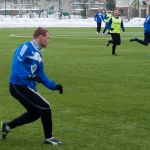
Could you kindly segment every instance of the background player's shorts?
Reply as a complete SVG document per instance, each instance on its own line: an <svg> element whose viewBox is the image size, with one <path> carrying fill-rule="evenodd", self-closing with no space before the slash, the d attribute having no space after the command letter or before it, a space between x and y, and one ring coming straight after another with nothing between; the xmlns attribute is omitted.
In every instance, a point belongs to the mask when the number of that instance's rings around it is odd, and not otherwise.
<svg viewBox="0 0 150 150"><path fill-rule="evenodd" d="M146 33L144 33L144 42L149 43L150 43L150 33L148 32Z"/></svg>
<svg viewBox="0 0 150 150"><path fill-rule="evenodd" d="M113 44L120 45L121 44L121 40L120 35L119 33L111 33L112 41L113 39Z"/></svg>

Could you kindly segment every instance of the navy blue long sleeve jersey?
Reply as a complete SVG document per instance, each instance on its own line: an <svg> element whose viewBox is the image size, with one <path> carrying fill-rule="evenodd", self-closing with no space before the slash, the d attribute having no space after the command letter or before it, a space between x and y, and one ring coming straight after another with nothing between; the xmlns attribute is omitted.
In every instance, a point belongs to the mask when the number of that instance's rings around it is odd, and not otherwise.
<svg viewBox="0 0 150 150"><path fill-rule="evenodd" d="M15 52L12 64L12 68L10 78L10 82L13 84L21 85L26 86L35 90L36 90L36 82L34 81L30 81L27 79L29 75L34 77L35 76L39 76L43 82L41 83L49 89L54 90L56 89L56 83L53 81L48 79L48 78L44 72L44 65L42 57L40 50L41 48L39 44L34 40L32 41L26 42L18 47Z"/></svg>
<svg viewBox="0 0 150 150"><path fill-rule="evenodd" d="M146 32L150 33L150 14L148 15L147 16L144 23L144 33L148 33Z"/></svg>
<svg viewBox="0 0 150 150"><path fill-rule="evenodd" d="M99 12L97 12L94 17L95 21L98 22L102 22L103 21L102 16L103 15Z"/></svg>

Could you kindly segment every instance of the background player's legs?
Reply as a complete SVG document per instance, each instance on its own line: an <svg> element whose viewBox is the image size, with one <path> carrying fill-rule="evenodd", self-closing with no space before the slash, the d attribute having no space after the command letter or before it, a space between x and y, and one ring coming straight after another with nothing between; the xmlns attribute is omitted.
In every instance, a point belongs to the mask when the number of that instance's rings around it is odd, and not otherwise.
<svg viewBox="0 0 150 150"><path fill-rule="evenodd" d="M116 44L113 44L112 47L112 55L116 55L115 50L116 52Z"/></svg>
<svg viewBox="0 0 150 150"><path fill-rule="evenodd" d="M148 41L146 40L142 40L137 38L136 40L135 38L135 41L143 45L147 46L148 45Z"/></svg>
<svg viewBox="0 0 150 150"><path fill-rule="evenodd" d="M139 38L134 38L130 39L130 43L131 42L135 41L143 45L148 46L148 45L150 41L150 34L148 33L144 33L144 40L138 39Z"/></svg>
<svg viewBox="0 0 150 150"><path fill-rule="evenodd" d="M100 33L101 29L101 22L97 22L97 33Z"/></svg>
<svg viewBox="0 0 150 150"><path fill-rule="evenodd" d="M113 44L113 41L112 40L108 40L107 45L108 46L111 44Z"/></svg>
<svg viewBox="0 0 150 150"><path fill-rule="evenodd" d="M105 33L107 29L105 25L105 27L103 31L103 35Z"/></svg>
<svg viewBox="0 0 150 150"><path fill-rule="evenodd" d="M112 54L115 55L116 55L116 46L121 44L121 40L120 35L119 33L113 33L111 34L113 43L112 50Z"/></svg>

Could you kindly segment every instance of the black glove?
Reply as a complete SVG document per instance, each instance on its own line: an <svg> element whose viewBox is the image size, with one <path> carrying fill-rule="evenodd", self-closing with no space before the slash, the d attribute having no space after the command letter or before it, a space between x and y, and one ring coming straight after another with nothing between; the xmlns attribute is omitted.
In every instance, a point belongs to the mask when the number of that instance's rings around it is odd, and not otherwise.
<svg viewBox="0 0 150 150"><path fill-rule="evenodd" d="M39 82L37 83L42 83L42 81L40 77L38 76L33 76L29 75L27 78L27 80L32 81Z"/></svg>
<svg viewBox="0 0 150 150"><path fill-rule="evenodd" d="M111 32L112 31L115 29L111 28Z"/></svg>
<svg viewBox="0 0 150 150"><path fill-rule="evenodd" d="M60 94L63 94L63 88L61 84L57 84L56 86L56 90L58 90Z"/></svg>

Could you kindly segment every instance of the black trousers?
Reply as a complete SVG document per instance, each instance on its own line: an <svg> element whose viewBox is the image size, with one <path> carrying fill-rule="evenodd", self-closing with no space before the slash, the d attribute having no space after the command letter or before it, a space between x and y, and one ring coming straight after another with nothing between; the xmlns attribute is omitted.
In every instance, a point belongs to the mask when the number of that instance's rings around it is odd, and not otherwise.
<svg viewBox="0 0 150 150"><path fill-rule="evenodd" d="M134 40L141 44L147 46L148 46L148 45L150 42L150 33L144 33L144 40L138 39L136 39Z"/></svg>
<svg viewBox="0 0 150 150"><path fill-rule="evenodd" d="M101 22L97 22L97 32L100 33L101 29Z"/></svg>
<svg viewBox="0 0 150 150"><path fill-rule="evenodd" d="M13 120L9 122L8 123L9 127L12 129L22 125L27 124L33 122L38 119L41 118L42 123L45 136L45 138L49 138L52 137L52 122L51 109L49 103L37 92L25 86L17 85L10 83L9 88L11 94L14 98L20 102L23 107L24 105L24 107L27 111L18 117Z"/></svg>
<svg viewBox="0 0 150 150"><path fill-rule="evenodd" d="M103 31L103 34L106 32L107 28L108 21L107 23L106 21L105 26L105 27Z"/></svg>
<svg viewBox="0 0 150 150"><path fill-rule="evenodd" d="M115 54L116 50L116 46L121 44L121 42L120 33L111 33L112 40L110 40L110 43L114 44L112 46L112 54Z"/></svg>
<svg viewBox="0 0 150 150"><path fill-rule="evenodd" d="M106 25L103 31L103 34L106 32L107 28Z"/></svg>

